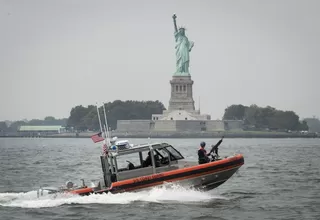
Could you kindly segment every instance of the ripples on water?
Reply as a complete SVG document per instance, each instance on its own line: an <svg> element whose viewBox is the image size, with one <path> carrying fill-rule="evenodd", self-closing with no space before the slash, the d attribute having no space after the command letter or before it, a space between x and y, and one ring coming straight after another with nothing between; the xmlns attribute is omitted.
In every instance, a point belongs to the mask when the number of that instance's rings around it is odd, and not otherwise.
<svg viewBox="0 0 320 220"><path fill-rule="evenodd" d="M59 195L55 197L48 195L38 199L36 191L40 185L57 186L64 184L68 179L80 184L80 179L84 178L87 182L99 180L102 176L99 157L101 149L99 144L94 145L90 139L0 139L0 219L168 219L320 219L320 139L225 139L219 151L222 156L241 152L245 158L245 165L229 180L218 188L208 192L201 192L194 190L188 190L175 185L158 187L147 191L109 195L92 195L83 197L66 195ZM166 140L152 140L169 142L182 152L188 160L197 160L196 153L200 139L170 139ZM132 139L132 143L145 143L145 139ZM217 141L206 139L208 145Z"/></svg>

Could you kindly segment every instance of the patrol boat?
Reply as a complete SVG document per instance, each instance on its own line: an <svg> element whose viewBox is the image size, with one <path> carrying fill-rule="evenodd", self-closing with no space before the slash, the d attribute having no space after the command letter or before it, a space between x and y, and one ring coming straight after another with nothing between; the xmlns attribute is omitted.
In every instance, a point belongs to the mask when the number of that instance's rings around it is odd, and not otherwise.
<svg viewBox="0 0 320 220"><path fill-rule="evenodd" d="M227 181L244 163L243 155L239 154L223 158L215 158L215 155L211 154L211 161L204 164L199 164L193 161L186 161L182 154L178 150L168 143L150 143L137 145L133 145L126 141L117 141L114 145L108 148L104 155L100 156L103 178L93 187L87 186L83 180L82 186L77 187L71 182L67 182L66 186L58 188L40 188L38 195L43 194L43 190L47 190L50 194L55 193L64 192L81 195L108 193L119 193L124 192L137 191L164 184L171 183L176 183L184 187L191 187L205 191L213 189Z"/></svg>

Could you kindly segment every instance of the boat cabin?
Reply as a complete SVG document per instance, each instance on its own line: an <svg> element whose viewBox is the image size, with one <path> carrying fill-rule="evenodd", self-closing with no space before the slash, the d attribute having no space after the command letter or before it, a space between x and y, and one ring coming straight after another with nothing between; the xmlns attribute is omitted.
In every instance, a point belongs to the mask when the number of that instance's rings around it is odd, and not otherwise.
<svg viewBox="0 0 320 220"><path fill-rule="evenodd" d="M130 145L122 141L120 144L114 145L110 148L107 156L101 156L101 161L102 169L104 174L104 178L105 186L110 186L112 182L114 182L134 178L149 175L163 172L171 170L178 169L178 161L184 158L179 151L172 146L166 143L157 143L137 145Z"/></svg>

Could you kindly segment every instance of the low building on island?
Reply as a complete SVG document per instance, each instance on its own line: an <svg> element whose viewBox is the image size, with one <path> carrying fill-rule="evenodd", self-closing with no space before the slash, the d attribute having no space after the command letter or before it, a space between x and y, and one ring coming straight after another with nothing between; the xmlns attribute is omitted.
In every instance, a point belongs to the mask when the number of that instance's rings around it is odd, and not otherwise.
<svg viewBox="0 0 320 220"><path fill-rule="evenodd" d="M21 136L45 136L49 135L60 134L66 132L66 131L65 127L61 126L34 126L28 125L26 126L20 126L18 129L18 134Z"/></svg>

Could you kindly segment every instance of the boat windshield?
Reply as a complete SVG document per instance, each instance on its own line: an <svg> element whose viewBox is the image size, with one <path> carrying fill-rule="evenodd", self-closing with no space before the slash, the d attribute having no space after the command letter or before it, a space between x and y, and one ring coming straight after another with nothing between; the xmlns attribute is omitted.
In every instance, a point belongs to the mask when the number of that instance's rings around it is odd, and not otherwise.
<svg viewBox="0 0 320 220"><path fill-rule="evenodd" d="M167 151L164 150L164 148L161 148L156 150L163 158L168 158L169 155L168 155Z"/></svg>
<svg viewBox="0 0 320 220"><path fill-rule="evenodd" d="M166 149L166 151L167 149L170 153L176 160L183 159L183 156L175 149L171 146L167 146Z"/></svg>

